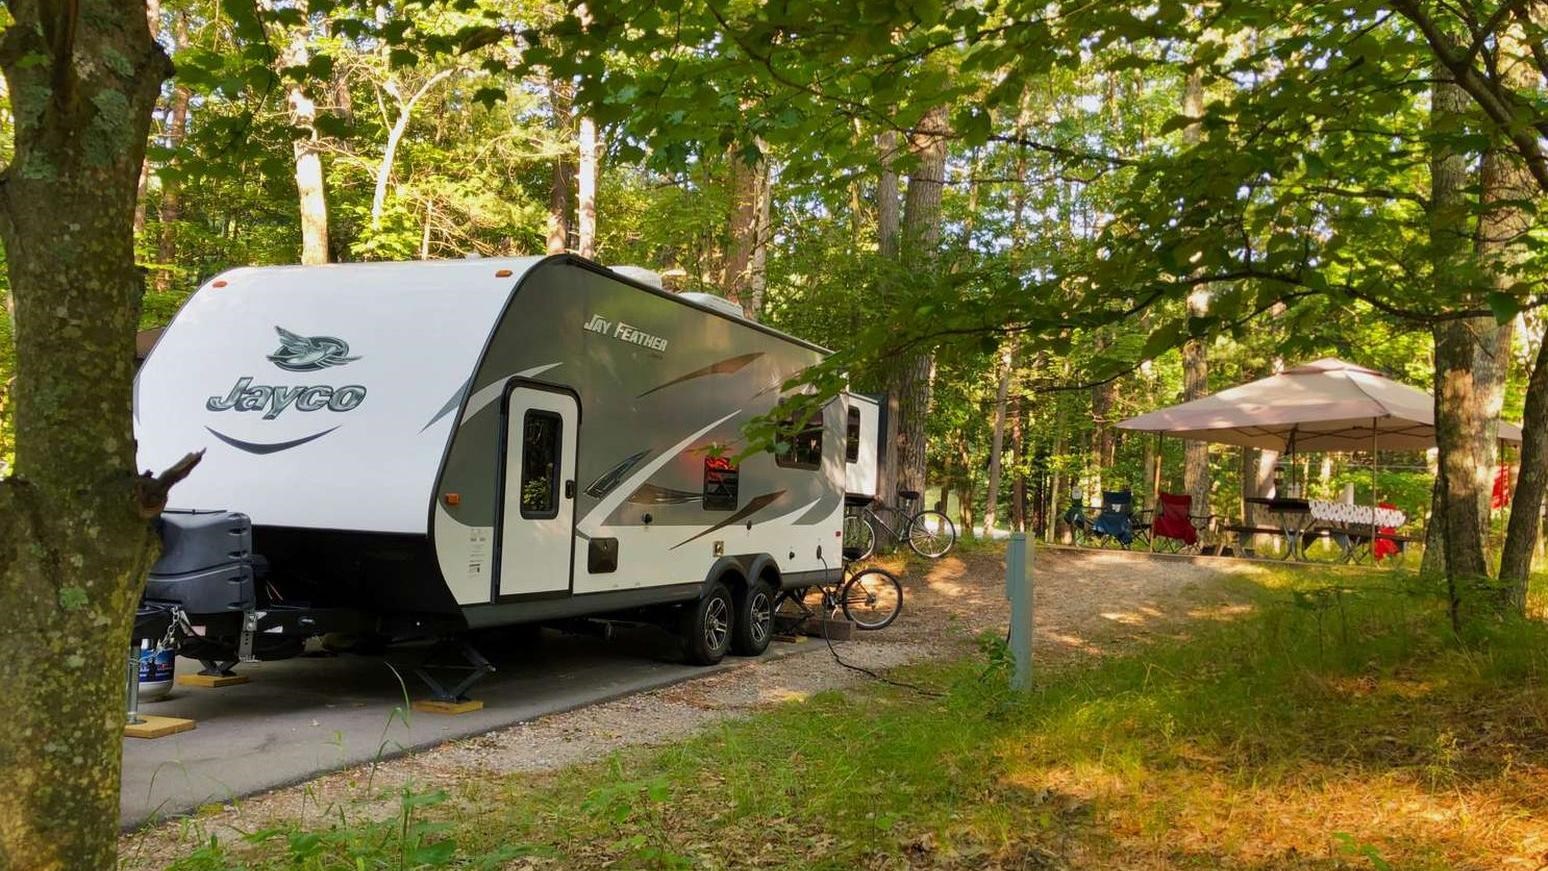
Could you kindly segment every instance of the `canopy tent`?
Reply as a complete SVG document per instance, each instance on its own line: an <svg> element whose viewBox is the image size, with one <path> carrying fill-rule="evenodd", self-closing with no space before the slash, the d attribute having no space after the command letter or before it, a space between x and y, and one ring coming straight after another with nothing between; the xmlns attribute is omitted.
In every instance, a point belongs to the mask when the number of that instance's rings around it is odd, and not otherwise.
<svg viewBox="0 0 1548 871"><path fill-rule="evenodd" d="M1157 433L1184 439L1284 451L1344 451L1369 450L1375 442L1383 450L1419 450L1435 447L1434 400L1430 393L1388 378L1378 372L1333 358L1325 358L1196 400L1144 414L1118 423L1118 428ZM1521 442L1521 427L1501 420L1498 438L1511 443Z"/></svg>

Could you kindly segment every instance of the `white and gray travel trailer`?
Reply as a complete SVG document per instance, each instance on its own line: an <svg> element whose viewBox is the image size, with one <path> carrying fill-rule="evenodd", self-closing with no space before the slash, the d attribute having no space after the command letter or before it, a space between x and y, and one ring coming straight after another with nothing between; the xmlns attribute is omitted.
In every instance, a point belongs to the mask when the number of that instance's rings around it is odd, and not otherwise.
<svg viewBox="0 0 1548 871"><path fill-rule="evenodd" d="M688 658L707 664L727 653L757 654L768 644L774 592L837 578L848 470L865 467L857 485L875 487L875 438L851 450L853 427L875 431L875 403L839 398L803 428L787 452L742 457L744 424L774 408L786 380L823 357L823 349L744 319L709 300L676 294L577 257L557 257L236 269L209 281L191 297L148 356L134 387L140 465L163 468L190 450L205 448L203 462L175 491L162 521L166 552L147 585L146 601L179 608L188 616L190 654L211 661L294 656L309 636L338 632L385 643L405 638L450 637L467 630L627 612L682 624Z"/></svg>

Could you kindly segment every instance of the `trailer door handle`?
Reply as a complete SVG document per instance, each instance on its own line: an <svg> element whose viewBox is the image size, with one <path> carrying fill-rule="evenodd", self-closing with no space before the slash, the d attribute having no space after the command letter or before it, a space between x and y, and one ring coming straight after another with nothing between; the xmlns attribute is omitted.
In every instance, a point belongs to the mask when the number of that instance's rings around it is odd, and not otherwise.
<svg viewBox="0 0 1548 871"><path fill-rule="evenodd" d="M574 499L576 495L576 481L572 479L570 480L566 480L564 490L565 499Z"/></svg>

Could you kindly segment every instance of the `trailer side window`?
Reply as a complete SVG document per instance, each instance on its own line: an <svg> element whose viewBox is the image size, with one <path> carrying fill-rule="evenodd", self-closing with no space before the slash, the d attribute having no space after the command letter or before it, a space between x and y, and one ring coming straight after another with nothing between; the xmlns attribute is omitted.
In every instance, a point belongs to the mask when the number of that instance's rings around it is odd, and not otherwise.
<svg viewBox="0 0 1548 871"><path fill-rule="evenodd" d="M520 484L520 513L524 519L551 519L558 515L559 464L562 429L562 417L552 412L530 409L525 415L523 425L523 445Z"/></svg>
<svg viewBox="0 0 1548 871"><path fill-rule="evenodd" d="M859 460L861 433L861 417L860 410L855 407L850 407L847 412L845 455L846 462L853 463Z"/></svg>
<svg viewBox="0 0 1548 871"><path fill-rule="evenodd" d="M786 450L776 452L776 464L782 467L811 470L820 469L821 463L823 432L823 418L820 411L806 421L802 428L793 435L784 437L788 445ZM788 432L794 422L788 420L781 425L781 430Z"/></svg>
<svg viewBox="0 0 1548 871"><path fill-rule="evenodd" d="M729 458L716 456L706 456L704 463L703 498L702 503L704 510L721 511L731 511L736 509L738 504L739 478L738 469Z"/></svg>

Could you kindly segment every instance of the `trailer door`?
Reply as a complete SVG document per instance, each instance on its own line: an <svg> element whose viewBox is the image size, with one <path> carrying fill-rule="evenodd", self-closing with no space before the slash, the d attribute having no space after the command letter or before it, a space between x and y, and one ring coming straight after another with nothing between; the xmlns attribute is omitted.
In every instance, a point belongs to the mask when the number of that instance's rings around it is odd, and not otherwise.
<svg viewBox="0 0 1548 871"><path fill-rule="evenodd" d="M550 387L515 382L507 394L504 481L497 597L567 594L570 590L574 534L575 478L579 406L573 395Z"/></svg>

